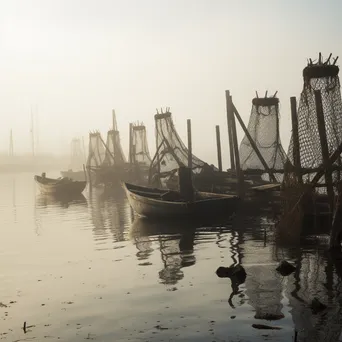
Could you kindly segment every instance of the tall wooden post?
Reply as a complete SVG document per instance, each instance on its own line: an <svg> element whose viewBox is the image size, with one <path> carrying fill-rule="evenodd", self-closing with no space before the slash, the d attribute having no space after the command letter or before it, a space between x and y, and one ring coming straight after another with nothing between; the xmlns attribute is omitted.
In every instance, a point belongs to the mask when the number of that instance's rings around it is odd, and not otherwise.
<svg viewBox="0 0 342 342"><path fill-rule="evenodd" d="M329 158L329 151L327 141L325 122L322 102L321 91L319 90L314 90L315 97L316 111L318 128L320 139L322 154L323 163L325 171L325 179L327 186L327 192L329 200L330 208L331 212L333 212L334 202L334 194L332 181L331 164Z"/></svg>
<svg viewBox="0 0 342 342"><path fill-rule="evenodd" d="M219 171L222 172L222 162L221 147L220 132L220 128L217 124L216 127L216 133L217 151L218 163Z"/></svg>
<svg viewBox="0 0 342 342"><path fill-rule="evenodd" d="M232 137L234 150L235 166L238 188L238 196L242 198L244 197L244 180L242 172L240 165L240 161L238 145L236 127L235 119L234 115L233 108L232 96L230 94L228 97L227 107L228 106L227 112L231 123Z"/></svg>
<svg viewBox="0 0 342 342"><path fill-rule="evenodd" d="M132 164L133 162L132 154L133 148L133 125L131 122L129 125L129 163Z"/></svg>
<svg viewBox="0 0 342 342"><path fill-rule="evenodd" d="M233 138L232 125L233 125L230 113L229 112L230 91L228 90L225 91L226 99L226 105L227 117L228 135L229 141L230 161L231 169L234 170L236 169L235 162L234 153Z"/></svg>
<svg viewBox="0 0 342 342"><path fill-rule="evenodd" d="M296 97L292 97L290 98L291 106L291 112L292 126L293 148L293 155L294 165L298 183L303 184L301 171L300 150L299 135L298 126L297 105Z"/></svg>
<svg viewBox="0 0 342 342"><path fill-rule="evenodd" d="M192 143L191 126L191 121L189 118L187 121L187 129L188 147L188 166L192 171Z"/></svg>

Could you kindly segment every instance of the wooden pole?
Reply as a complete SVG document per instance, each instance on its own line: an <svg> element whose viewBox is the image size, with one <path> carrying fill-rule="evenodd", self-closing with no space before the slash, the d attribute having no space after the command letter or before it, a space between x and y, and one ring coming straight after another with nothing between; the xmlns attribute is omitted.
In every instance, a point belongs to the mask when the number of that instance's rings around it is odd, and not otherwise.
<svg viewBox="0 0 342 342"><path fill-rule="evenodd" d="M189 118L187 121L187 128L188 146L188 166L191 170L192 168L192 144L191 127L191 121Z"/></svg>
<svg viewBox="0 0 342 342"><path fill-rule="evenodd" d="M329 152L327 140L325 122L322 102L321 91L319 90L314 90L315 97L316 111L318 128L320 139L322 154L323 163L325 170L325 180L327 184L327 192L329 200L331 213L333 212L334 200L334 194L332 181L331 164L329 158Z"/></svg>
<svg viewBox="0 0 342 342"><path fill-rule="evenodd" d="M116 145L117 141L116 136L118 133L117 134L117 129L116 114L114 108L112 111L112 128L113 132L112 136L113 150L113 155L114 165L116 165L117 161L117 147Z"/></svg>
<svg viewBox="0 0 342 342"><path fill-rule="evenodd" d="M230 114L229 113L229 101L230 91L228 90L225 91L226 101L226 107L227 117L228 135L229 141L230 161L230 165L232 170L235 170L234 148L233 143L232 123Z"/></svg>
<svg viewBox="0 0 342 342"><path fill-rule="evenodd" d="M133 162L132 154L133 148L133 125L131 122L129 125L129 163L132 164Z"/></svg>
<svg viewBox="0 0 342 342"><path fill-rule="evenodd" d="M112 113L112 127L113 131L116 131L117 130L116 117L115 111L113 108Z"/></svg>
<svg viewBox="0 0 342 342"><path fill-rule="evenodd" d="M220 128L217 124L216 127L216 133L217 151L218 163L219 171L222 172L222 162L221 147L220 132Z"/></svg>
<svg viewBox="0 0 342 342"><path fill-rule="evenodd" d="M290 98L291 106L291 112L292 126L293 148L293 157L295 170L296 172L297 180L299 184L303 184L302 177L301 169L300 152L299 134L298 127L297 105L296 97L292 97Z"/></svg>
<svg viewBox="0 0 342 342"><path fill-rule="evenodd" d="M242 172L240 165L240 160L238 146L236 127L234 114L233 111L233 107L232 96L230 95L229 94L227 106L228 104L228 115L230 116L232 133L232 137L234 149L235 164L235 168L237 180L238 188L238 196L241 198L245 197L244 196L244 180Z"/></svg>
<svg viewBox="0 0 342 342"><path fill-rule="evenodd" d="M274 175L268 166L257 147L254 141L249 133L234 104L232 102L233 110L233 111L238 120L252 147L257 155L259 159L263 165L267 173L269 174L270 178L273 182L277 182L277 181Z"/></svg>
<svg viewBox="0 0 342 342"><path fill-rule="evenodd" d="M341 241L342 219L342 190L340 182L338 185L338 198L337 198L335 211L333 216L332 227L330 235L330 240L329 245L330 249L335 248L339 248L340 250L341 245Z"/></svg>
<svg viewBox="0 0 342 342"><path fill-rule="evenodd" d="M113 154L111 152L101 136L100 134L99 137L106 150L108 153L112 158L115 163L115 158Z"/></svg>

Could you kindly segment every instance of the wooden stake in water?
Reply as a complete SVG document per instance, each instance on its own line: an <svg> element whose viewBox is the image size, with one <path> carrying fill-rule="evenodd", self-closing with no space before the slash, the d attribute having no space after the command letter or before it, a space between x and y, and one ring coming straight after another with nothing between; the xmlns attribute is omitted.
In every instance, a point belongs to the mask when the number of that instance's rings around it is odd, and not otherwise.
<svg viewBox="0 0 342 342"><path fill-rule="evenodd" d="M323 107L322 103L321 90L314 90L315 97L316 111L318 128L322 153L322 157L325 171L325 179L327 186L327 192L329 200L330 208L331 212L333 212L334 198L333 184L332 179L331 164L329 158L329 151L328 147L326 131L324 115Z"/></svg>
<svg viewBox="0 0 342 342"><path fill-rule="evenodd" d="M220 132L220 128L217 124L216 129L216 133L217 151L218 163L219 171L223 172L222 171L222 162L221 147Z"/></svg>
<svg viewBox="0 0 342 342"><path fill-rule="evenodd" d="M292 97L290 98L291 104L291 115L292 123L293 145L293 155L294 165L296 173L298 184L302 184L301 166L300 155L300 149L298 125L297 106L296 97Z"/></svg>
<svg viewBox="0 0 342 342"><path fill-rule="evenodd" d="M236 169L235 164L233 140L232 123L230 112L230 91L228 90L227 89L225 93L226 97L226 103L227 119L228 135L229 141L230 161L231 169L234 170Z"/></svg>
<svg viewBox="0 0 342 342"><path fill-rule="evenodd" d="M232 136L234 149L235 165L238 189L238 194L240 198L244 197L244 180L240 164L240 160L238 144L237 136L235 119L234 112L234 108L232 100L232 96L230 94L228 101L228 106L230 118L232 126L231 125L232 132Z"/></svg>
<svg viewBox="0 0 342 342"><path fill-rule="evenodd" d="M192 168L192 144L191 127L191 121L189 118L187 121L187 127L188 145L188 166L191 170Z"/></svg>

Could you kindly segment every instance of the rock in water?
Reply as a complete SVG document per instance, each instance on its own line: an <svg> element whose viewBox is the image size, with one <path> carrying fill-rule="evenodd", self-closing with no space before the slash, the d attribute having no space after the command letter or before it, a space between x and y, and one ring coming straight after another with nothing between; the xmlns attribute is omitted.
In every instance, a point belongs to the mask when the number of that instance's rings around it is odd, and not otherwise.
<svg viewBox="0 0 342 342"><path fill-rule="evenodd" d="M324 311L327 307L326 305L322 303L316 298L315 297L312 301L311 306L312 312L315 314L320 313L318 312Z"/></svg>
<svg viewBox="0 0 342 342"><path fill-rule="evenodd" d="M244 268L239 263L239 265L227 267L219 267L216 271L217 276L221 278L225 277L232 278L232 277L240 279L244 278L245 280L246 276L246 272Z"/></svg>
<svg viewBox="0 0 342 342"><path fill-rule="evenodd" d="M276 269L282 276L286 276L289 275L296 270L296 267L291 264L288 262L284 260L280 262L280 263Z"/></svg>

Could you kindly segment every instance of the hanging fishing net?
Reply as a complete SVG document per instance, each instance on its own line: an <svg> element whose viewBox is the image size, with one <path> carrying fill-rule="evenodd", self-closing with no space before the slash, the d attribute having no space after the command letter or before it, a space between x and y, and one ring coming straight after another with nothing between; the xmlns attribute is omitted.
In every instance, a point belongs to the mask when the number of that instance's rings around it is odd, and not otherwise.
<svg viewBox="0 0 342 342"><path fill-rule="evenodd" d="M267 165L271 169L282 169L286 160L286 155L280 141L279 128L279 99L275 97L257 98L252 99L252 108L248 126L248 131L256 145ZM241 169L245 170L249 169L254 170L261 170L265 169L245 134L240 146L239 152L240 156Z"/></svg>
<svg viewBox="0 0 342 342"><path fill-rule="evenodd" d="M315 90L320 90L322 102L325 125L329 154L330 155L338 148L341 143L342 137L342 108L339 75L339 67L335 65L337 57L331 65L330 60L330 56L324 63L320 57L318 62L314 63L310 60L308 64L303 70L304 85L300 98L298 109L298 127L300 158L302 168L313 169L318 167L323 164L322 152L318 127L317 120L315 96ZM293 152L293 137L291 137L288 153L289 162L294 163ZM339 158L335 164L340 163ZM337 177L336 171L333 178Z"/></svg>
<svg viewBox="0 0 342 342"><path fill-rule="evenodd" d="M136 163L144 166L149 167L151 162L151 159L148 147L146 132L146 127L142 124L132 124L132 142L130 160L131 163L136 164Z"/></svg>
<svg viewBox="0 0 342 342"><path fill-rule="evenodd" d="M105 158L103 162L103 166L123 165L126 161L121 145L119 131L110 130L107 134L106 148L105 154Z"/></svg>
<svg viewBox="0 0 342 342"><path fill-rule="evenodd" d="M77 138L74 138L71 142L71 156L70 160L69 169L74 170L82 169L82 165L84 164L84 160L85 156L82 149L81 140Z"/></svg>
<svg viewBox="0 0 342 342"><path fill-rule="evenodd" d="M93 168L97 168L101 166L105 158L105 148L103 144L103 140L99 132L89 133L89 147L88 152L87 167Z"/></svg>
<svg viewBox="0 0 342 342"><path fill-rule="evenodd" d="M168 111L165 113L155 115L156 135L156 140L157 150L151 164L150 173L150 183L156 176L160 179L167 179L175 175L179 167L184 166L188 166L188 150L184 143L183 143L176 130L170 112ZM198 174L207 169L218 170L214 167L209 165L192 154L192 167L193 173Z"/></svg>

